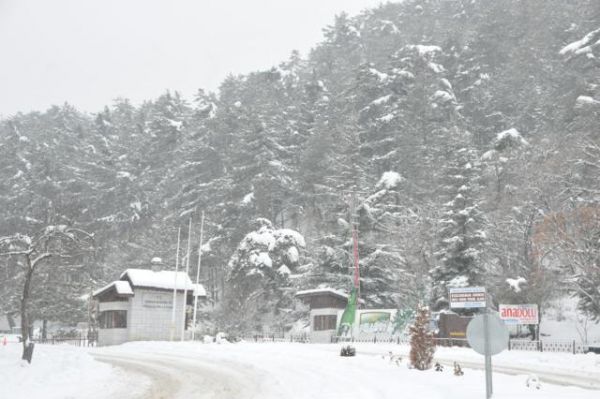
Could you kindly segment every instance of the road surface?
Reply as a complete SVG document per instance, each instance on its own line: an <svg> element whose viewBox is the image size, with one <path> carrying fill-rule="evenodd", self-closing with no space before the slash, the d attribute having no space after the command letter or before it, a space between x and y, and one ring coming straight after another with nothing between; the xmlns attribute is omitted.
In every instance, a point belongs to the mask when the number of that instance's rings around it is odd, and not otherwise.
<svg viewBox="0 0 600 399"><path fill-rule="evenodd" d="M461 361L466 376L454 377L449 366L442 374L431 371L420 372L408 369L406 358L398 365L385 358L386 348L374 346L359 349L355 358L340 358L338 345L291 344L287 343L261 344L245 343L237 344L155 343L132 343L120 346L96 349L90 352L96 359L116 366L131 374L133 384L137 375L145 375L152 383L144 394L133 399L193 399L197 398L226 399L270 398L313 399L343 398L378 399L405 397L426 397L432 399L447 399L450 392L460 389L462 399L481 398L484 388L482 371L467 369L481 367L477 362ZM598 391L563 386L543 384L543 390L533 391L526 388L524 382L531 370L515 364L515 367L498 366L494 374L495 398L560 398L578 399L597 398ZM587 388L594 387L592 380L553 372L546 372L541 368L534 371L541 380L563 385L572 384ZM450 359L439 358L440 362L451 364ZM517 375L504 375L497 372Z"/></svg>

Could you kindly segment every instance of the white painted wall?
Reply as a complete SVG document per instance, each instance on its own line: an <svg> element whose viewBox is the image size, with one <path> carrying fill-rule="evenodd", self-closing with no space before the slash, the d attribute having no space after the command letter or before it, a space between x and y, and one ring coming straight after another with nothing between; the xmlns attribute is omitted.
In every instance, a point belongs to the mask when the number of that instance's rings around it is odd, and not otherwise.
<svg viewBox="0 0 600 399"><path fill-rule="evenodd" d="M171 335L171 321L172 315L173 291L141 289L139 288L134 290L134 296L131 300L131 312L128 318L129 336L129 340L133 341L140 340L169 340ZM184 297L182 292L177 292L176 303L174 334L174 339L179 341L184 322L182 312L182 306Z"/></svg>
<svg viewBox="0 0 600 399"><path fill-rule="evenodd" d="M99 304L99 311L114 310L127 310L127 328L99 329L98 336L98 346L121 344L128 341L151 340L170 340L172 328L172 315L173 291L136 288L134 292L134 296L123 302L103 302ZM173 329L174 339L179 341L184 323L182 308L184 297L183 292L178 292L176 296L175 324Z"/></svg>
<svg viewBox="0 0 600 399"><path fill-rule="evenodd" d="M112 328L110 329L99 329L98 334L98 346L117 345L128 341L128 328ZM103 302L99 303L99 312L110 310L127 310L127 324L129 327L129 315L130 301L108 302Z"/></svg>
<svg viewBox="0 0 600 399"><path fill-rule="evenodd" d="M336 308L321 308L319 309L312 309L310 312L310 337L311 343L330 343L332 336L336 335L336 329L328 330L314 331L314 317L318 315L334 315L338 316L338 319L335 325L339 324L339 319L338 312L339 314L340 310Z"/></svg>

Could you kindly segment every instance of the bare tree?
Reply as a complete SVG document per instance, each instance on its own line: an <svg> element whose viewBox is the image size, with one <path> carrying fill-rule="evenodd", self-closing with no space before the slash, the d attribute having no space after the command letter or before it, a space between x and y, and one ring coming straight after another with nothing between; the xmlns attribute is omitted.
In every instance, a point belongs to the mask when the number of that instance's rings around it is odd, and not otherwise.
<svg viewBox="0 0 600 399"><path fill-rule="evenodd" d="M21 234L16 234L0 238L0 256L7 256L16 258L15 266L20 268L23 275L23 283L20 300L21 329L23 348L23 358L25 358L25 351L29 342L29 330L30 324L28 316L28 306L32 294L31 289L32 278L38 269L52 257L71 257L83 252L89 252L93 246L93 236L83 230L63 225L51 225L41 230L33 237Z"/></svg>

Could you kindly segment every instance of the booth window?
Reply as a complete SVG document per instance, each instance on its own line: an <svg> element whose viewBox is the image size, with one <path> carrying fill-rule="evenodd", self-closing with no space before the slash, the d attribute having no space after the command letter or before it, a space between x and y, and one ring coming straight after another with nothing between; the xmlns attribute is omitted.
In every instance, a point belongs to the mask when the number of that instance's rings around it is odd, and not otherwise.
<svg viewBox="0 0 600 399"><path fill-rule="evenodd" d="M109 311L104 311L100 313L99 324L101 329L122 328L127 328L127 310L111 310Z"/></svg>
<svg viewBox="0 0 600 399"><path fill-rule="evenodd" d="M315 331L332 330L336 329L337 315L316 315L313 319L313 330Z"/></svg>

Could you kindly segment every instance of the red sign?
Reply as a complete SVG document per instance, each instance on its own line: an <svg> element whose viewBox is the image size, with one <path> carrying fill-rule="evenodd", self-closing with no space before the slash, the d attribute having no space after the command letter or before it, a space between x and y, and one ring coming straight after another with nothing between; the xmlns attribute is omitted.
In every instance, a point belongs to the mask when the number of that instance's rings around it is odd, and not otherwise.
<svg viewBox="0 0 600 399"><path fill-rule="evenodd" d="M499 304L499 314L501 319L503 319L506 324L539 324L539 319L538 308L536 304L519 304L515 305L503 304Z"/></svg>

